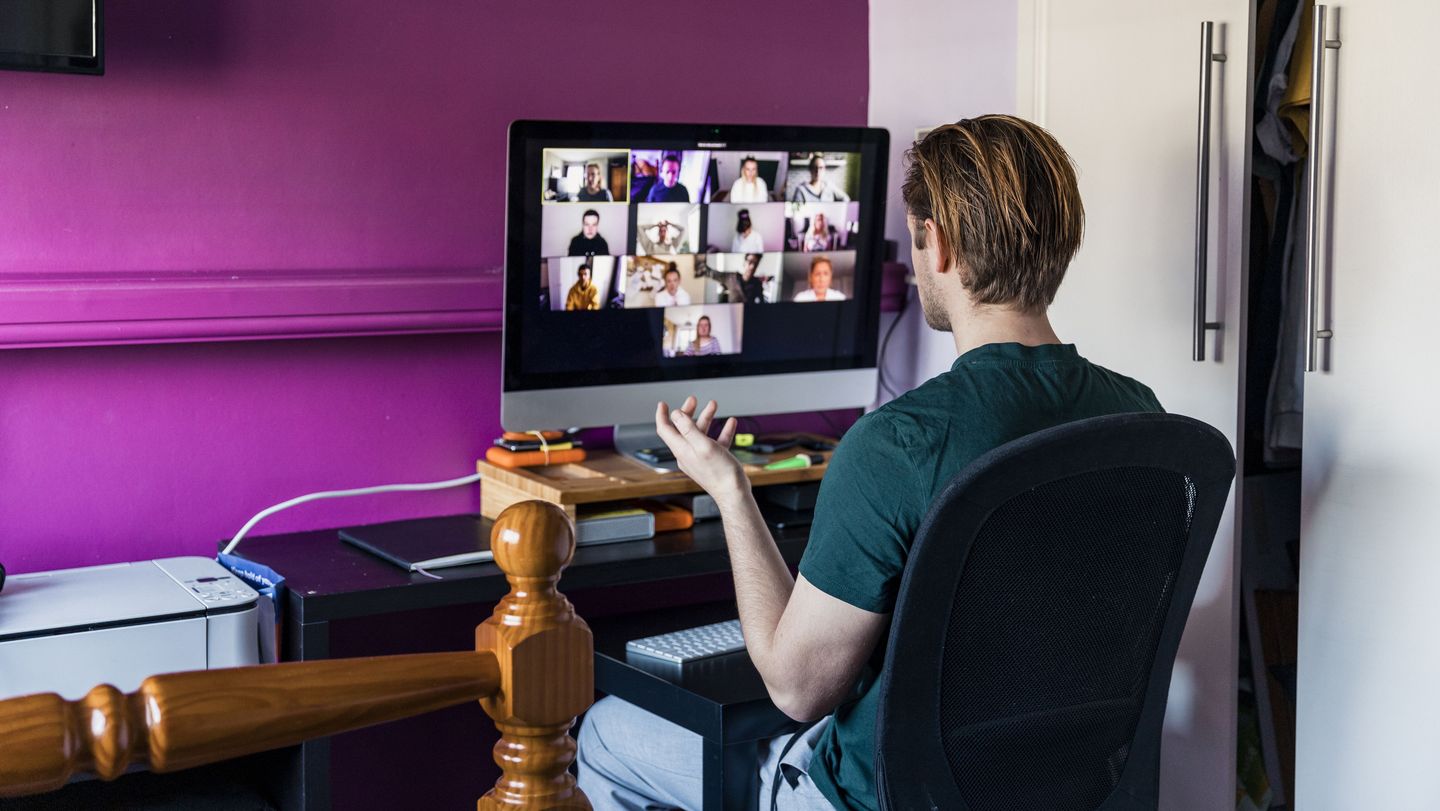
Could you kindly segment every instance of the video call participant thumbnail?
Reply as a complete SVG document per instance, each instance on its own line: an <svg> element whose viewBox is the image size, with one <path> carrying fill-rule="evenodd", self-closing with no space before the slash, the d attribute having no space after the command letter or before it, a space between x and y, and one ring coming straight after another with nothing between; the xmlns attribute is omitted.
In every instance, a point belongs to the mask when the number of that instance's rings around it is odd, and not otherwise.
<svg viewBox="0 0 1440 811"><path fill-rule="evenodd" d="M686 245L686 227L680 224L663 219L656 223L639 225L637 239L640 250L646 255L673 254L681 252Z"/></svg>
<svg viewBox="0 0 1440 811"><path fill-rule="evenodd" d="M610 251L607 240L599 234L600 213L594 209L586 209L582 215L581 232L571 239L568 249L568 256L580 256L609 255Z"/></svg>
<svg viewBox="0 0 1440 811"><path fill-rule="evenodd" d="M614 198L610 190L605 188L602 184L601 166L597 163L591 163L586 166L585 175L585 183L576 195L577 202L612 202Z"/></svg>
<svg viewBox="0 0 1440 811"><path fill-rule="evenodd" d="M829 176L827 163L825 157L817 153L810 157L807 163L808 173L808 180L794 185L791 191L790 201L798 203L827 202L849 202L850 196L837 180ZM858 155L850 157L858 161Z"/></svg>
<svg viewBox="0 0 1440 811"><path fill-rule="evenodd" d="M740 175L731 186L727 201L733 203L762 203L769 201L769 188L765 179L759 176L759 161L754 155L748 155L742 158Z"/></svg>
<svg viewBox="0 0 1440 811"><path fill-rule="evenodd" d="M625 284L624 305L626 309L654 307L680 306L703 302L705 291L705 280L696 276L696 259L694 255L685 254L673 256L633 256L625 258Z"/></svg>
<svg viewBox="0 0 1440 811"><path fill-rule="evenodd" d="M731 251L736 253L753 252L764 252L765 245L760 233L754 226L749 209L741 209L737 213L737 219L735 233L732 239Z"/></svg>
<svg viewBox="0 0 1440 811"><path fill-rule="evenodd" d="M684 204L640 204L636 209L635 253L639 255L669 255L697 253L701 206Z"/></svg>
<svg viewBox="0 0 1440 811"><path fill-rule="evenodd" d="M849 258L849 265L845 280L847 286L853 273L853 253L833 255L817 255L810 257L800 257L808 260L808 268L803 286L797 281L790 300L797 303L834 302L847 300L848 296L837 285L836 261L842 257Z"/></svg>
<svg viewBox="0 0 1440 811"><path fill-rule="evenodd" d="M717 254L709 256L704 267L697 271L697 275L705 275L715 283L707 289L707 302L720 303L738 303L756 305L774 302L780 255L772 254L749 253L741 255L731 254ZM738 261L740 270L733 270Z"/></svg>
<svg viewBox="0 0 1440 811"><path fill-rule="evenodd" d="M741 351L741 335L743 307L739 305L699 305L688 307L672 307L665 310L663 322L664 335L662 341L666 357L699 357L717 355L736 354Z"/></svg>
<svg viewBox="0 0 1440 811"><path fill-rule="evenodd" d="M541 211L540 257L545 258L620 255L628 253L627 247L630 207L622 203L597 203L588 205L559 204L544 206Z"/></svg>
<svg viewBox="0 0 1440 811"><path fill-rule="evenodd" d="M851 239L859 230L859 204L855 202L789 204L789 215L786 222L787 246L791 251L816 252L844 250L851 248Z"/></svg>
<svg viewBox="0 0 1440 811"><path fill-rule="evenodd" d="M629 149L586 149L556 148L544 150L543 164L542 201L546 203L593 203L626 202L627 190L625 168L629 161Z"/></svg>
<svg viewBox="0 0 1440 811"><path fill-rule="evenodd" d="M761 253L784 250L787 229L786 212L788 204L776 203L747 204L713 203L708 206L705 240L707 253Z"/></svg>
<svg viewBox="0 0 1440 811"><path fill-rule="evenodd" d="M631 150L631 175L632 203L672 203L703 202L708 193L710 152L706 150L674 151L650 150Z"/></svg>
<svg viewBox="0 0 1440 811"><path fill-rule="evenodd" d="M612 295L610 288L615 278L616 258L608 256L568 257L542 260L542 271L546 293L541 299L551 310L570 311L594 311L606 308Z"/></svg>
<svg viewBox="0 0 1440 811"><path fill-rule="evenodd" d="M566 297L564 309L568 311L579 310L600 310L598 287L592 282L593 268L591 264L587 262L581 264L577 271L578 279L570 288Z"/></svg>
<svg viewBox="0 0 1440 811"><path fill-rule="evenodd" d="M784 202L785 179L789 163L789 152L724 151L711 153L710 174L706 191L714 196L708 201L745 205L759 204L769 202Z"/></svg>
<svg viewBox="0 0 1440 811"><path fill-rule="evenodd" d="M658 181L652 184L646 197L646 202L657 203L687 203L691 200L689 190L679 182L681 169L681 159L679 155L671 153L662 157L658 170Z"/></svg>
<svg viewBox="0 0 1440 811"><path fill-rule="evenodd" d="M663 272L663 288L655 294L654 302L657 307L687 306L691 304L690 294L681 287L681 273L676 263L671 261Z"/></svg>

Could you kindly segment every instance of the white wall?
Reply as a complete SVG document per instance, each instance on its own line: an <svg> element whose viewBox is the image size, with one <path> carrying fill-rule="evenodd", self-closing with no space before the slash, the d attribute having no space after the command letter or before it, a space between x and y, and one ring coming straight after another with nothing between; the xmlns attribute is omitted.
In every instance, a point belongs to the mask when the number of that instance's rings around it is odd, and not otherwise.
<svg viewBox="0 0 1440 811"><path fill-rule="evenodd" d="M870 7L869 125L887 128L892 134L885 235L899 244L899 259L908 265L910 245L900 193L902 156L913 140L916 129L989 113L1011 113L1015 106L1015 77L1018 10L1016 0L872 0ZM920 316L918 302L912 290L910 304L887 349L886 376L905 390L949 368L955 357L951 336L929 330ZM893 315L882 316L882 334L889 328Z"/></svg>

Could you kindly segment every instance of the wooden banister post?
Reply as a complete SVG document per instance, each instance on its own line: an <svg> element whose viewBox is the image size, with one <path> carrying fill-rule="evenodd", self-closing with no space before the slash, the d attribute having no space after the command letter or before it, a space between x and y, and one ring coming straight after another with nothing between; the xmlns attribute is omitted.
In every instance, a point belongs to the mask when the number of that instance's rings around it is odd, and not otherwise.
<svg viewBox="0 0 1440 811"><path fill-rule="evenodd" d="M568 732L576 719L593 701L593 641L589 628L557 588L561 569L569 563L574 550L574 530L567 515L556 505L532 500L509 507L497 519L490 538L495 561L511 583L511 592L498 603L492 616L476 628L476 650L493 652L500 668L500 690L480 702L503 735L494 748L494 760L503 771L494 788L478 801L478 810L509 808L542 809L590 809L590 805L568 771L577 750Z"/></svg>

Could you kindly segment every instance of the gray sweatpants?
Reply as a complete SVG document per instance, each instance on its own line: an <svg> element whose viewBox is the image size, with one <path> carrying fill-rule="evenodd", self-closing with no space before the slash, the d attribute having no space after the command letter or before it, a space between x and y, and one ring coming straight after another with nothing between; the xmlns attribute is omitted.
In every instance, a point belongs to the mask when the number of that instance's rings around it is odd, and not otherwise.
<svg viewBox="0 0 1440 811"><path fill-rule="evenodd" d="M607 696L588 710L578 736L578 782L596 811L659 811L663 809L700 810L702 794L702 741L700 736L619 699ZM814 785L807 772L814 747L830 721L829 716L803 731L781 759L781 754L792 737L790 733L760 742L756 766L760 774L759 810L769 810L777 771L782 781L777 796L778 808L788 811L830 811L832 807Z"/></svg>

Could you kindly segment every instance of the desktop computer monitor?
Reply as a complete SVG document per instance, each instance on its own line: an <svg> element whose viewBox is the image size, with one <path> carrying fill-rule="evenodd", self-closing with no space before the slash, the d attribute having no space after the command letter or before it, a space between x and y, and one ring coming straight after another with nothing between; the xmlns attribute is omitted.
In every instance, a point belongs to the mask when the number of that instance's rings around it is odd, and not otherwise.
<svg viewBox="0 0 1440 811"><path fill-rule="evenodd" d="M874 400L888 134L884 129L518 121L510 128L501 424L508 430L650 423L657 400L677 404L688 394L720 401L722 414L762 414L863 406Z"/></svg>

